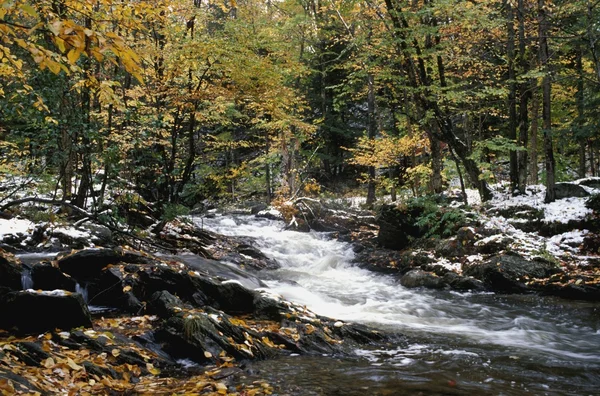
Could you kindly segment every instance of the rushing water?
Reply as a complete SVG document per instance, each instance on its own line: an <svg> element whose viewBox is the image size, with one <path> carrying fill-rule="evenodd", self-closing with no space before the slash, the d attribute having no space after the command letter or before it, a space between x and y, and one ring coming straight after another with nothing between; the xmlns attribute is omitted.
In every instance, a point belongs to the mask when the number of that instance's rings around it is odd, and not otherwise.
<svg viewBox="0 0 600 396"><path fill-rule="evenodd" d="M251 217L218 217L201 222L205 228L227 235L254 236L261 251L281 263L281 269L262 273L269 288L287 299L305 305L316 313L344 320L365 323L383 330L407 335L407 340L382 348L365 348L357 351L357 358L315 357L292 356L272 361L251 364L253 374L279 385L283 393L304 395L467 394L514 395L526 394L573 395L600 394L600 303L577 302L529 295L500 295L489 293L466 293L403 288L394 276L371 272L352 265L353 253L350 245L329 239L324 234L283 231L283 223Z"/></svg>

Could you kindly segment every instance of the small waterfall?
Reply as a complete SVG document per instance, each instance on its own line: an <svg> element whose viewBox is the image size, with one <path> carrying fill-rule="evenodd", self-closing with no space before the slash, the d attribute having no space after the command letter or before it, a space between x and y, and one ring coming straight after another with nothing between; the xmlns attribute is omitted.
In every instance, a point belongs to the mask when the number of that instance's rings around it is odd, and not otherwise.
<svg viewBox="0 0 600 396"><path fill-rule="evenodd" d="M21 279L22 289L24 290L33 289L34 284L31 275L31 270L27 267L23 266L23 269L21 275Z"/></svg>
<svg viewBox="0 0 600 396"><path fill-rule="evenodd" d="M82 297L85 303L88 304L88 289L86 284L80 285L82 284L77 283L76 286L76 293L79 293Z"/></svg>

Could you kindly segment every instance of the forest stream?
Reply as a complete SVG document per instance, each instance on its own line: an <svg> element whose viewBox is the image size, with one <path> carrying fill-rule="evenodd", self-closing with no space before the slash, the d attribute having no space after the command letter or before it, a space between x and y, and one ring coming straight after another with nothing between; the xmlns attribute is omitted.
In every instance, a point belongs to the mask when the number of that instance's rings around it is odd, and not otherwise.
<svg viewBox="0 0 600 396"><path fill-rule="evenodd" d="M491 293L463 293L441 290L408 289L401 286L394 276L376 273L357 267L353 262L354 254L351 245L334 240L323 233L301 233L283 230L284 223L246 216L219 216L212 218L195 218L197 226L225 235L255 237L259 248L268 256L282 264L279 270L264 270L259 274L270 290L291 301L305 305L315 313L346 321L363 323L385 332L402 335L385 348L356 350L356 358L329 356L288 356L277 359L248 363L246 375L264 378L281 390L281 394L326 395L464 394L515 395L529 394L552 395L576 395L597 394L600 381L600 309L597 303L564 300L534 295L503 295Z"/></svg>

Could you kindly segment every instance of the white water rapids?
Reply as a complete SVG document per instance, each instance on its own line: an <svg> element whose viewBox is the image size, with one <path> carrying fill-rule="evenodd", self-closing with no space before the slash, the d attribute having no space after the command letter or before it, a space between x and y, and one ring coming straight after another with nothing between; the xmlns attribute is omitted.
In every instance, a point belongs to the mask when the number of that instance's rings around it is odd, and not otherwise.
<svg viewBox="0 0 600 396"><path fill-rule="evenodd" d="M283 223L249 216L218 216L214 218L195 219L198 225L215 232L231 236L249 236L255 238L257 246L261 251L281 263L281 269L269 272L265 281L270 290L289 300L305 305L316 313L338 319L364 323L386 330L407 335L418 341L407 346L378 352L361 351L365 356L375 362L392 362L397 366L408 366L417 358L431 358L431 354L477 357L478 364L486 365L496 357L501 356L509 361L543 362L548 370L567 368L577 370L591 369L597 372L600 367L600 315L595 303L569 302L532 296L501 296L490 293L464 293L404 288L394 276L375 273L358 267L352 262L354 255L351 245L327 238L324 234L283 231ZM512 371L519 371L523 369L512 365ZM424 350L428 351L427 357L423 357Z"/></svg>

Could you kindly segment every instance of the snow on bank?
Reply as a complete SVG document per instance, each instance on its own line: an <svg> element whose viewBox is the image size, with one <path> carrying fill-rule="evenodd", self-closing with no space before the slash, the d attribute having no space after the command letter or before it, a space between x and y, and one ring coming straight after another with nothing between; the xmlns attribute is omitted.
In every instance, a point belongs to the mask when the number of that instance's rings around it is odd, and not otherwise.
<svg viewBox="0 0 600 396"><path fill-rule="evenodd" d="M0 240L9 235L26 234L31 232L34 228L35 224L29 220L14 218L12 219L0 219Z"/></svg>
<svg viewBox="0 0 600 396"><path fill-rule="evenodd" d="M518 221L525 222L529 221L507 218L502 216L482 214L485 228L498 231L502 235L496 235L477 241L484 244L488 239L499 238L503 236L510 238L509 248L529 257L548 255L580 265L586 265L589 257L578 255L579 247L589 231L585 229L576 229L547 238L542 236L537 232L524 232L513 225ZM586 198L572 197L557 200L551 203L544 203L546 188L542 185L527 186L526 195L512 196L506 185L495 186L494 197L489 203L491 207L487 213L498 213L498 210L503 210L520 207L537 209L543 215L542 222L546 224L553 224L557 223L566 224L572 221L581 221L592 215L592 211L585 206ZM590 194L600 193L599 189L585 187Z"/></svg>

